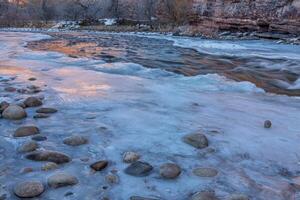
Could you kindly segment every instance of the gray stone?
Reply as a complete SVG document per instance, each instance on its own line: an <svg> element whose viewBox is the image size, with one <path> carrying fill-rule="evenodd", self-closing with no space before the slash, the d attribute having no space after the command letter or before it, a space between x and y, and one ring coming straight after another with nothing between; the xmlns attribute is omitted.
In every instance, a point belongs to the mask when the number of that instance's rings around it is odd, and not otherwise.
<svg viewBox="0 0 300 200"><path fill-rule="evenodd" d="M204 134L200 133L192 133L194 134L189 134L185 136L184 135L183 141L188 144L196 148L201 149L208 147L209 143L207 138Z"/></svg>
<svg viewBox="0 0 300 200"><path fill-rule="evenodd" d="M210 168L197 168L193 170L193 173L198 176L203 177L212 177L217 176L218 172L216 169Z"/></svg>
<svg viewBox="0 0 300 200"><path fill-rule="evenodd" d="M35 115L34 114L33 118L38 119L43 119L48 118L51 116L49 114L39 113Z"/></svg>
<svg viewBox="0 0 300 200"><path fill-rule="evenodd" d="M4 110L2 114L3 116L3 118L13 120L19 120L27 117L27 115L25 111L22 107L15 105L11 105L9 106Z"/></svg>
<svg viewBox="0 0 300 200"><path fill-rule="evenodd" d="M88 139L82 136L77 135L73 135L73 136L68 137L63 140L63 143L70 146L77 146L81 145L86 144L88 143Z"/></svg>
<svg viewBox="0 0 300 200"><path fill-rule="evenodd" d="M26 142L23 144L18 148L18 152L23 153L35 151L38 147L38 144L34 141L30 141Z"/></svg>
<svg viewBox="0 0 300 200"><path fill-rule="evenodd" d="M71 161L71 158L67 155L66 154L54 151L50 151L45 150L41 151L37 151L30 153L27 155L26 156L27 159L37 161L46 161L53 162L57 164L61 164L66 163Z"/></svg>
<svg viewBox="0 0 300 200"><path fill-rule="evenodd" d="M146 162L137 161L135 162L130 165L125 169L125 173L130 175L140 177L149 175L153 168L150 164Z"/></svg>
<svg viewBox="0 0 300 200"><path fill-rule="evenodd" d="M53 188L58 188L68 186L72 186L77 184L78 183L78 179L74 176L64 173L58 173L49 177L47 183L48 181L48 185Z"/></svg>
<svg viewBox="0 0 300 200"><path fill-rule="evenodd" d="M177 177L181 174L181 169L177 164L171 163L167 163L165 164L164 164L160 166L160 170L159 172L162 177L168 179L173 179Z"/></svg>
<svg viewBox="0 0 300 200"><path fill-rule="evenodd" d="M27 107L37 107L42 105L43 104L41 100L39 98L35 97L28 97L24 102L24 103L26 106Z"/></svg>
<svg viewBox="0 0 300 200"><path fill-rule="evenodd" d="M15 131L15 132L13 136L16 137L24 137L34 135L39 134L39 129L37 127L33 126L24 126L19 128Z"/></svg>
<svg viewBox="0 0 300 200"><path fill-rule="evenodd" d="M227 199L230 200L249 200L251 199L247 196L243 194L234 194L230 195L231 196Z"/></svg>
<svg viewBox="0 0 300 200"><path fill-rule="evenodd" d="M18 184L14 187L14 191L15 195L21 198L31 198L36 197L40 195L44 192L44 187L42 183L38 181L26 181Z"/></svg>

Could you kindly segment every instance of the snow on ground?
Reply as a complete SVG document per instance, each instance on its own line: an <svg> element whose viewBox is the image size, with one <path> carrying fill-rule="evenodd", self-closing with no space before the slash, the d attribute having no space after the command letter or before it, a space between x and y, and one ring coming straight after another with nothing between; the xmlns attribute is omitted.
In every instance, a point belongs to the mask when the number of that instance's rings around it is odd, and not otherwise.
<svg viewBox="0 0 300 200"><path fill-rule="evenodd" d="M57 171L66 171L77 176L80 183L73 187L47 190L40 199L96 199L105 195L113 199L124 200L133 195L159 197L163 199L182 200L188 199L192 193L206 189L214 189L219 197L224 200L232 193L243 193L254 199L286 199L296 194L289 190L292 176L299 176L300 148L299 144L300 136L300 102L298 98L268 94L248 82L235 82L215 74L192 77L186 77L155 69L147 69L133 63L116 63L112 64L86 59L70 58L62 54L51 52L34 52L22 47L25 42L49 37L41 34L1 32L0 37L0 77L18 76L14 83L19 86L26 83L27 78L33 76L38 79L38 84L44 87L45 104L58 108L59 113L48 119L36 121L28 117L23 123L36 123L48 138L47 142L41 143L42 148L62 151L72 156L73 161L60 167ZM30 166L39 169L40 163L29 161L14 152L18 144L11 134L17 125L11 122L1 121L0 143L4 151L0 167L11 166L4 174L0 174L0 183L10 189L19 180L36 179L44 182L54 172L43 172L38 170L28 174L18 173L22 167ZM122 162L122 152L133 150L142 154L142 159L153 165L155 169L150 176L142 178L133 177L125 174L123 170L127 165ZM204 131L210 142L210 150L197 150L181 141L183 136L199 130ZM177 180L164 180L159 177L157 171L160 165L166 162L174 162L180 165L184 171ZM112 161L108 171L92 174L87 164L79 159L87 156L91 160L107 159ZM61 139L75 133L90 137L90 144L76 148L65 147ZM192 170L197 167L214 167L220 172L216 178L201 178L193 175ZM117 169L120 180L119 184L103 189L107 185L103 179L110 169ZM272 129L264 129L263 124L267 118L273 122ZM246 49L228 44L229 51L236 47L239 52ZM271 43L262 43L265 48L274 49ZM283 55L294 57L296 52L287 53L283 50ZM67 191L73 191L72 197L63 197ZM291 176L282 176L285 171L291 172ZM11 102L18 97L11 95ZM222 46L222 52L228 50ZM33 109L28 114L32 115ZM9 199L15 199L12 195Z"/></svg>

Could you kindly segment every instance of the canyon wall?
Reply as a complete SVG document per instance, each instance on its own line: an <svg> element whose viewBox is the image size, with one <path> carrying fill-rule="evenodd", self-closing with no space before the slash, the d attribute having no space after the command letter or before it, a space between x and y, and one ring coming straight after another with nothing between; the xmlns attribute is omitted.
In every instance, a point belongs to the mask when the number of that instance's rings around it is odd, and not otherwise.
<svg viewBox="0 0 300 200"><path fill-rule="evenodd" d="M204 30L209 31L217 30L218 31L260 31L265 32L288 33L300 35L300 0L193 0L193 11L190 19L190 23Z"/></svg>

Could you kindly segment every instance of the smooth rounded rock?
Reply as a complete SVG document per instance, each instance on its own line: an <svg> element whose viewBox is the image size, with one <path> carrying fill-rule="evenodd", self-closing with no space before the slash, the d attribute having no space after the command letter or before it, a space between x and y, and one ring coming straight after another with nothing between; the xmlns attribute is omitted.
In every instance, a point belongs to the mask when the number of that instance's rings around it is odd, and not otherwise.
<svg viewBox="0 0 300 200"><path fill-rule="evenodd" d="M77 135L73 135L73 136L68 137L63 140L63 143L70 146L77 146L81 145L86 144L88 143L88 139L85 137Z"/></svg>
<svg viewBox="0 0 300 200"><path fill-rule="evenodd" d="M58 168L58 165L56 163L52 162L48 162L46 163L40 168L44 171L48 171L53 170Z"/></svg>
<svg viewBox="0 0 300 200"><path fill-rule="evenodd" d="M103 161L99 161L92 164L90 166L93 170L97 171L101 171L107 167L108 165L108 161L104 160Z"/></svg>
<svg viewBox="0 0 300 200"><path fill-rule="evenodd" d="M16 137L24 137L34 135L39 134L39 129L35 126L25 126L18 128L15 132L13 136Z"/></svg>
<svg viewBox="0 0 300 200"><path fill-rule="evenodd" d="M210 168L197 168L193 170L193 173L198 176L201 177L213 177L217 176L218 172L216 169Z"/></svg>
<svg viewBox="0 0 300 200"><path fill-rule="evenodd" d="M43 119L48 118L51 116L49 114L39 113L35 115L34 114L33 118L38 119Z"/></svg>
<svg viewBox="0 0 300 200"><path fill-rule="evenodd" d="M135 152L125 152L123 155L123 161L126 163L131 163L136 161L140 159L141 156L137 153Z"/></svg>
<svg viewBox="0 0 300 200"><path fill-rule="evenodd" d="M264 123L264 128L268 129L272 127L272 122L270 120L266 120Z"/></svg>
<svg viewBox="0 0 300 200"><path fill-rule="evenodd" d="M57 164L61 164L66 163L71 161L71 158L67 155L66 154L54 151L50 151L45 150L41 151L37 151L30 153L27 155L26 156L27 159L37 161L46 161L53 162Z"/></svg>
<svg viewBox="0 0 300 200"><path fill-rule="evenodd" d="M200 133L192 133L194 134L189 134L185 136L184 135L183 141L188 144L196 148L201 149L208 147L209 143L207 138L204 134Z"/></svg>
<svg viewBox="0 0 300 200"><path fill-rule="evenodd" d="M130 165L125 169L125 173L130 175L140 177L149 175L153 169L153 168L150 164L146 162L137 161L135 162Z"/></svg>
<svg viewBox="0 0 300 200"><path fill-rule="evenodd" d="M44 107L42 108L40 108L36 110L37 113L41 113L48 114L56 113L57 111L57 109Z"/></svg>
<svg viewBox="0 0 300 200"><path fill-rule="evenodd" d="M42 105L43 104L41 100L39 98L35 97L28 97L24 102L24 104L28 107L37 107Z"/></svg>
<svg viewBox="0 0 300 200"><path fill-rule="evenodd" d="M2 116L3 114L3 118L11 120L19 120L27 117L27 113L25 111L22 107L15 105L10 105L3 111Z"/></svg>
<svg viewBox="0 0 300 200"><path fill-rule="evenodd" d="M181 174L181 169L177 164L171 163L167 163L162 165L161 164L159 172L161 176L162 177L166 179L173 179L177 177Z"/></svg>
<svg viewBox="0 0 300 200"><path fill-rule="evenodd" d="M42 135L36 135L30 138L33 140L36 141L43 141L47 140L47 137Z"/></svg>
<svg viewBox="0 0 300 200"><path fill-rule="evenodd" d="M23 144L18 148L18 152L23 153L35 151L38 147L38 144L34 141L30 141L26 142Z"/></svg>
<svg viewBox="0 0 300 200"><path fill-rule="evenodd" d="M31 198L39 196L44 192L44 187L42 183L38 181L26 181L18 184L14 187L14 191L15 195L21 198Z"/></svg>
<svg viewBox="0 0 300 200"><path fill-rule="evenodd" d="M64 173L58 173L49 177L47 183L48 181L48 185L53 188L58 188L63 187L76 185L78 183L78 179L74 176Z"/></svg>

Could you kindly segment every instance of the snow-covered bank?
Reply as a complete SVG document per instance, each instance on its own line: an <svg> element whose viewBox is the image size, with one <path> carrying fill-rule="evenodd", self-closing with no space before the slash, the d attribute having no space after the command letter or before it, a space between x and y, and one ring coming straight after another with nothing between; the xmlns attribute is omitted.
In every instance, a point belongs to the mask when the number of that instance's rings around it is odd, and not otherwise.
<svg viewBox="0 0 300 200"><path fill-rule="evenodd" d="M0 168L7 170L0 174L0 184L5 185L10 199L16 199L9 191L20 180L37 179L45 183L48 177L58 171L67 172L76 176L79 180L78 184L71 187L56 189L47 189L39 199L93 199L107 197L115 199L125 200L134 195L164 199L187 200L193 193L207 189L214 190L220 199L226 199L236 193L242 193L253 199L290 199L298 193L290 185L295 177L299 176L299 158L300 102L298 98L268 94L248 82L235 82L215 74L187 77L158 69L148 69L134 63L105 63L104 61L85 58L71 58L61 53L32 51L23 47L24 42L45 37L40 34L26 33L0 33L1 45L5 47L0 49L0 77L17 77L13 82L14 87L23 87L29 84L27 78L37 77L37 84L43 88L43 94L47 105L55 106L60 112L50 118L39 120L31 119L35 110L29 110L29 117L20 124L36 124L48 139L40 143L40 148L65 152L73 158L72 162L61 166L57 170L46 172L40 170L41 163L27 160L15 151L22 139L14 139L11 134L19 125L0 118L1 128L0 140L2 149ZM133 177L123 172L128 165L122 162L122 154L126 151L136 151L142 155L142 160L151 163L155 168L148 177ZM199 130L205 133L209 140L209 149L198 150L184 143L181 137ZM165 180L160 177L158 171L160 165L167 162L177 163L182 169L182 173L176 180ZM89 137L90 143L80 147L68 147L62 143L63 138L75 133ZM198 167L210 167L218 170L218 176L211 178L199 177L193 174L193 170ZM110 160L109 168L99 173L91 173L89 163L101 159ZM13 102L27 96L4 92L5 83L0 82L1 86L0 101L4 98ZM111 185L106 182L105 175L115 169L120 180L118 184ZM262 124L268 119L274 123L272 129L265 129ZM33 172L24 174L19 171L24 167L33 167ZM72 192L71 196L63 196L68 192Z"/></svg>

